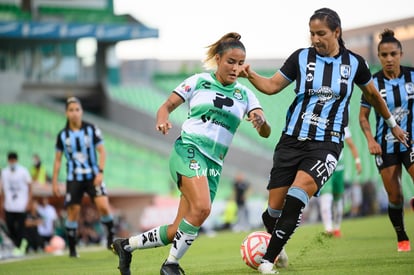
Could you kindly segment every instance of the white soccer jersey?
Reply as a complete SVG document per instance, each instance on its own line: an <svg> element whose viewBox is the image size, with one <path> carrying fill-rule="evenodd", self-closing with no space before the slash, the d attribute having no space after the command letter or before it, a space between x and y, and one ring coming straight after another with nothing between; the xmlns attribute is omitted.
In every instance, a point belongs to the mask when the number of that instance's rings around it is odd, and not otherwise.
<svg viewBox="0 0 414 275"><path fill-rule="evenodd" d="M1 172L2 183L4 195L4 209L9 212L17 212L19 213L26 212L26 208L29 200L29 186L32 180L28 169L20 165L16 164L13 172L9 167L4 168Z"/></svg>
<svg viewBox="0 0 414 275"><path fill-rule="evenodd" d="M181 135L184 142L193 144L206 156L221 165L232 141L234 135L238 127L244 116L254 109L262 108L257 98L252 91L245 86L237 82L230 85L224 86L216 79L214 73L199 73L188 78L177 87L174 92L181 96L188 106L188 119L183 123Z"/></svg>

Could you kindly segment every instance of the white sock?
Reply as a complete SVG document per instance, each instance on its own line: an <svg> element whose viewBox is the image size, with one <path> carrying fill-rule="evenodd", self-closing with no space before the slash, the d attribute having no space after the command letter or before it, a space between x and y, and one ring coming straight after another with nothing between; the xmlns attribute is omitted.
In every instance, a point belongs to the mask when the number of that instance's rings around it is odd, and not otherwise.
<svg viewBox="0 0 414 275"><path fill-rule="evenodd" d="M320 209L320 213L323 224L326 232L330 232L333 230L332 217L332 207L333 195L329 193L325 193L327 194L323 194L319 197Z"/></svg>
<svg viewBox="0 0 414 275"><path fill-rule="evenodd" d="M160 226L159 226L145 232L129 238L129 247L125 249L129 251L131 251L130 252L137 249L144 249L165 246L165 245L162 241L160 235Z"/></svg>
<svg viewBox="0 0 414 275"><path fill-rule="evenodd" d="M343 216L343 201L344 200L340 199L336 201L334 199L333 204L333 225L334 229L338 229L339 230L340 228Z"/></svg>
<svg viewBox="0 0 414 275"><path fill-rule="evenodd" d="M180 258L184 255L191 245L196 238L198 234L194 235L182 232L179 228L177 232L171 246L170 253L167 259L167 262L170 262L177 263Z"/></svg>

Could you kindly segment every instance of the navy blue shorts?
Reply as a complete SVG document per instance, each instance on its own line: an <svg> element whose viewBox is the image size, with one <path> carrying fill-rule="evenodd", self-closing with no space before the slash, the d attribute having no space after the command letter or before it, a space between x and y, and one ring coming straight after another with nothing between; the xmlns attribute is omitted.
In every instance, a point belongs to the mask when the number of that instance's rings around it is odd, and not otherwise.
<svg viewBox="0 0 414 275"><path fill-rule="evenodd" d="M410 166L414 163L414 148L410 148L412 149L406 151L392 154L388 154L376 155L375 158L376 165L379 171L390 166L396 165L403 164L406 169L408 170Z"/></svg>
<svg viewBox="0 0 414 275"><path fill-rule="evenodd" d="M282 135L280 140L275 149L273 160L273 166L271 170L269 182L267 188L268 190L280 187L288 186L292 185L298 171L301 170L312 176L316 183L319 190L329 178L332 174L336 167L338 159L343 147L343 143L326 142L307 140L303 141L288 135Z"/></svg>
<svg viewBox="0 0 414 275"><path fill-rule="evenodd" d="M104 182L99 186L95 186L92 179L85 181L66 181L66 192L64 205L66 206L74 204L80 204L82 200L85 191L90 197L92 199L99 196L106 196L107 194L106 188Z"/></svg>

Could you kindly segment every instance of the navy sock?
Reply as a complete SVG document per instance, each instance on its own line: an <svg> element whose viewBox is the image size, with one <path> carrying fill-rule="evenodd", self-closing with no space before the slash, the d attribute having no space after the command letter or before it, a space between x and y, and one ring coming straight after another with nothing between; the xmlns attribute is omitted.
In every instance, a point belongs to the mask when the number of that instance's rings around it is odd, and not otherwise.
<svg viewBox="0 0 414 275"><path fill-rule="evenodd" d="M306 204L300 199L288 194L286 198L285 204L280 217L277 222L267 249L267 251L263 258L263 259L273 263L279 254L290 237L294 232L299 225L301 220L303 210Z"/></svg>
<svg viewBox="0 0 414 275"><path fill-rule="evenodd" d="M396 233L398 241L409 240L409 239L405 231L403 215L403 208L396 208L389 206L388 207L388 215Z"/></svg>

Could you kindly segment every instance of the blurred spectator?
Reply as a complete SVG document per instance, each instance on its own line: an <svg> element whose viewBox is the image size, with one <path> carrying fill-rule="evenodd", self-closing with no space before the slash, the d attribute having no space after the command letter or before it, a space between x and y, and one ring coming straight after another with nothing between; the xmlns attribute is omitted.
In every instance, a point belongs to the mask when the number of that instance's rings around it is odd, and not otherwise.
<svg viewBox="0 0 414 275"><path fill-rule="evenodd" d="M27 241L23 240L23 236L25 227L26 212L29 208L29 204L32 199L32 189L31 184L32 180L28 169L18 163L18 156L16 152L9 152L7 157L8 161L8 166L3 169L1 174L2 184L2 190L1 194L4 204L5 216L9 234L16 248L15 252L16 256L22 255L26 252Z"/></svg>
<svg viewBox="0 0 414 275"><path fill-rule="evenodd" d="M85 207L83 210L84 214L81 218L79 229L79 239L82 243L86 245L91 244L99 244L104 236L104 232L100 221L98 212L92 207Z"/></svg>
<svg viewBox="0 0 414 275"><path fill-rule="evenodd" d="M246 231L250 230L249 217L248 209L246 203L248 192L250 188L250 184L246 180L244 174L240 172L236 176L233 185L236 203L237 205L237 222L233 228L236 231Z"/></svg>
<svg viewBox="0 0 414 275"><path fill-rule="evenodd" d="M231 196L230 199L229 197L225 203L225 204L221 217L221 221L222 223L218 229L220 230L224 230L231 229L233 226L237 221L237 213L238 209L237 205L235 201Z"/></svg>
<svg viewBox="0 0 414 275"><path fill-rule="evenodd" d="M122 214L118 216L118 220L116 223L116 233L118 237L123 238L127 238L131 233L131 226L128 222L126 218L123 214Z"/></svg>
<svg viewBox="0 0 414 275"><path fill-rule="evenodd" d="M44 167L38 154L34 154L33 157L33 165L30 170L30 173L32 177L33 182L41 185L45 185L46 183L50 183L50 177L47 175L45 167Z"/></svg>
<svg viewBox="0 0 414 275"><path fill-rule="evenodd" d="M51 204L50 206L49 201L47 197L43 197L40 199L40 203L38 206L38 212L42 218L42 222L38 227L38 232L40 236L42 239L42 248L46 247L49 243L51 239L55 234L55 223L57 220L57 214L55 209Z"/></svg>
<svg viewBox="0 0 414 275"><path fill-rule="evenodd" d="M29 250L33 250L35 252L41 251L43 248L42 244L42 240L38 232L38 226L43 222L37 208L38 204L36 200L32 200L30 204L29 209L26 216L25 223L25 227L24 236L28 243L28 244L26 251L25 250L26 254Z"/></svg>

